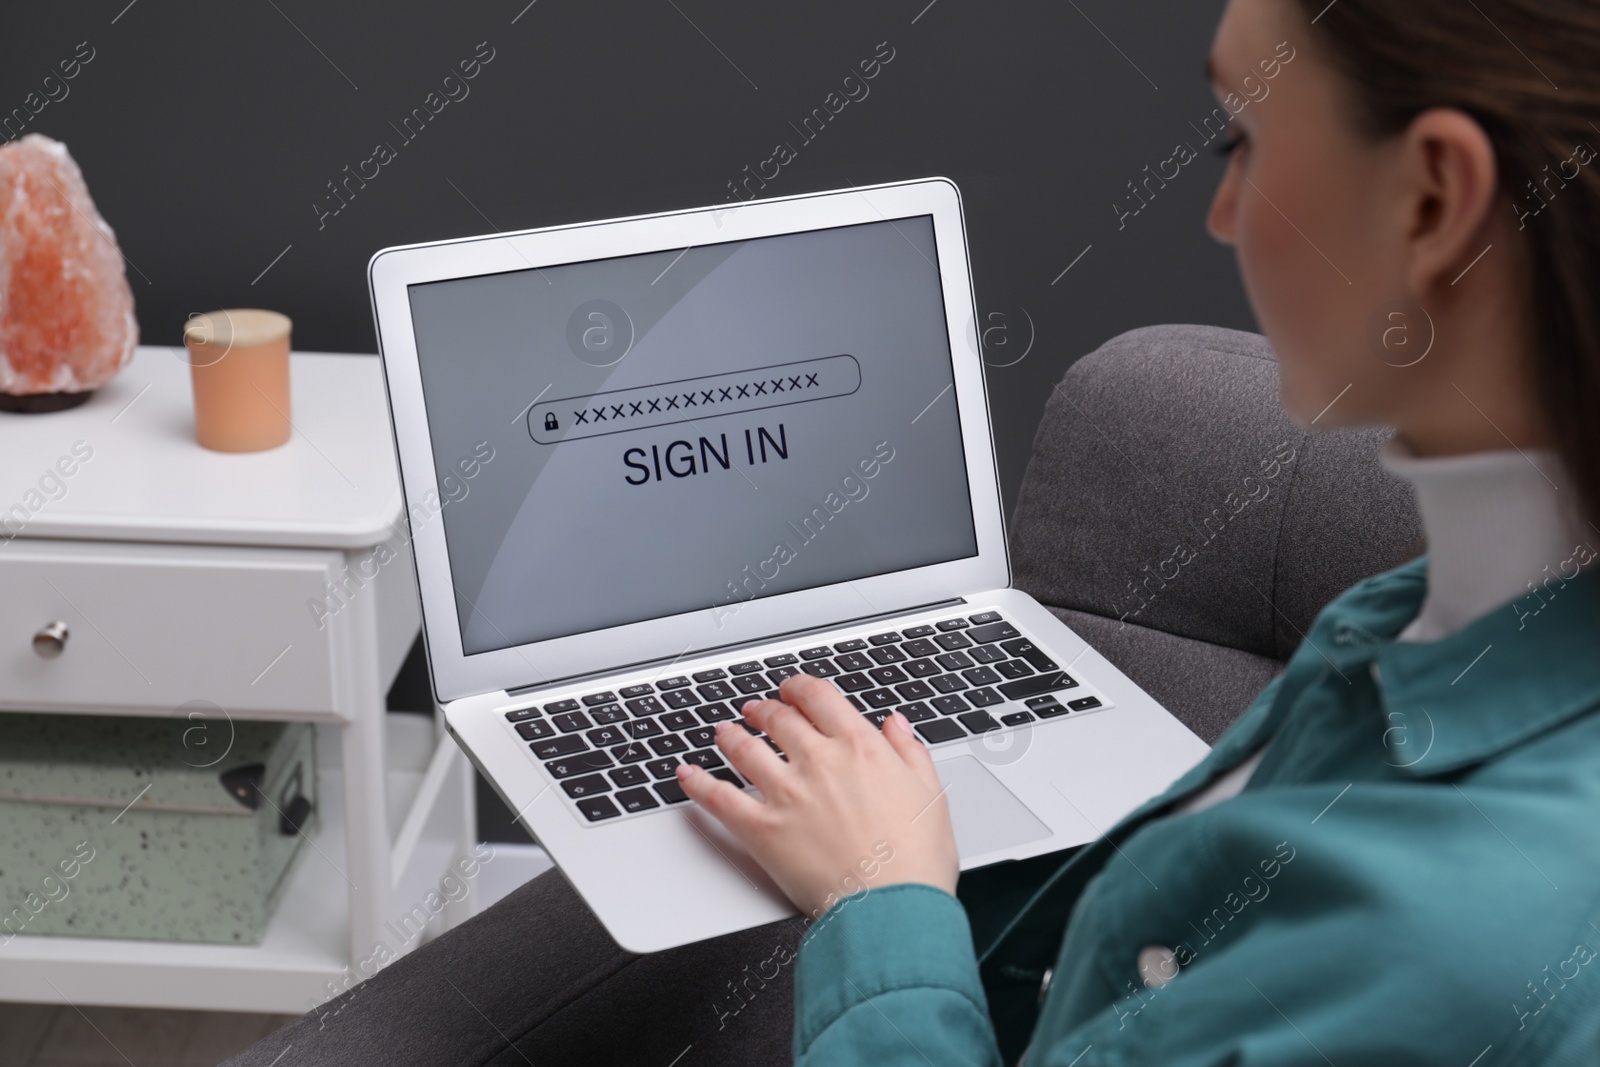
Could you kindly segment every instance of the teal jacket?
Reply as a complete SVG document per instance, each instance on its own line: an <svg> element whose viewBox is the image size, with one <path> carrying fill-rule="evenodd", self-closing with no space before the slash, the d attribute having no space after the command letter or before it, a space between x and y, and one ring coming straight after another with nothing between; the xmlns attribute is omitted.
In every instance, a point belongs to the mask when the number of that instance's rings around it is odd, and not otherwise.
<svg viewBox="0 0 1600 1067"><path fill-rule="evenodd" d="M1571 1064L1600 1062L1600 711L1600 567L1546 585L1438 642L1400 643L1392 639L1417 613L1426 587L1426 557L1361 583L1327 606L1287 666L1196 767L1093 844L1039 866L997 917L927 885L892 886L840 901L808 931L797 960L794 1053L799 1065L906 1067L1011 1064L1026 1045L1026 1067L1427 1064L1479 1067L1505 1063ZM1271 741L1243 793L1208 810L1167 817L1166 810Z"/></svg>

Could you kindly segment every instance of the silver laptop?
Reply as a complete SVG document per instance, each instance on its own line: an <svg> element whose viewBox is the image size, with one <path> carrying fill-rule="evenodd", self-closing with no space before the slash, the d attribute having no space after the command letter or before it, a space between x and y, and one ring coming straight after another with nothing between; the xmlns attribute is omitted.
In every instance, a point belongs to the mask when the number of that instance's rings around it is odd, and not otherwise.
<svg viewBox="0 0 1600 1067"><path fill-rule="evenodd" d="M930 179L382 250L370 263L370 281L417 567L430 672L451 733L624 949L652 952L794 915L792 906L733 838L680 792L672 768L687 760L748 789L712 744L713 726L799 670L832 680L874 722L899 709L930 747L945 782L964 869L1086 843L1198 761L1206 746L1035 600L1011 587L959 190L947 179Z"/></svg>

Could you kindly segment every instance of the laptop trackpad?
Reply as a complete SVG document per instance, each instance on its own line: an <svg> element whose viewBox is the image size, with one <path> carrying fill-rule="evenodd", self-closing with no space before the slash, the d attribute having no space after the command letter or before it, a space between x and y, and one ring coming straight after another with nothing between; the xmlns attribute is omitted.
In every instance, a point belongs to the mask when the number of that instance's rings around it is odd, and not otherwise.
<svg viewBox="0 0 1600 1067"><path fill-rule="evenodd" d="M959 854L965 859L1048 837L1052 832L976 759L969 755L936 763L939 776L948 788L947 796Z"/></svg>

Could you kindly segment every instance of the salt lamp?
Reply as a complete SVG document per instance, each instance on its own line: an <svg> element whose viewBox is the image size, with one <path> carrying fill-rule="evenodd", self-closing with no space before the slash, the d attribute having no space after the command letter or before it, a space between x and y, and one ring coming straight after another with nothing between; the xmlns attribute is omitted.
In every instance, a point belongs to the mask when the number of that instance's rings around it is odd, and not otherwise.
<svg viewBox="0 0 1600 1067"><path fill-rule="evenodd" d="M45 412L74 407L112 379L131 360L139 337L132 296L115 236L94 206L81 173L65 145L36 133L0 147L0 411Z"/></svg>

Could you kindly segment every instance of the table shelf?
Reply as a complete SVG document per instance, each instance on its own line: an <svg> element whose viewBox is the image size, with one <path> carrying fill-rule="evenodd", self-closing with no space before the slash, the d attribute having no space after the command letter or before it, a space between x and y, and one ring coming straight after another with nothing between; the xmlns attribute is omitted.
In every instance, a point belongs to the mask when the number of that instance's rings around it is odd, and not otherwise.
<svg viewBox="0 0 1600 1067"><path fill-rule="evenodd" d="M356 960L350 948L350 886L336 863L347 855L343 776L336 766L319 772L321 804L317 832L291 872L290 881L258 945L226 945L97 938L18 936L4 946L0 974L0 1001L288 1013L301 1013L326 999L329 981L340 987ZM460 823L471 800L467 761L447 736L432 744L425 767L403 755L417 750L418 735L435 732L431 718L398 715L389 750L404 759L386 771L386 792L396 810L395 826L435 826L411 847L412 864L394 864L403 871L395 905L382 922L396 925L425 892L458 857L459 844L436 829ZM423 791L429 768L445 765L443 789ZM427 932L431 936L461 914L459 903ZM400 935L385 931L389 949L410 949L418 942L400 946Z"/></svg>

